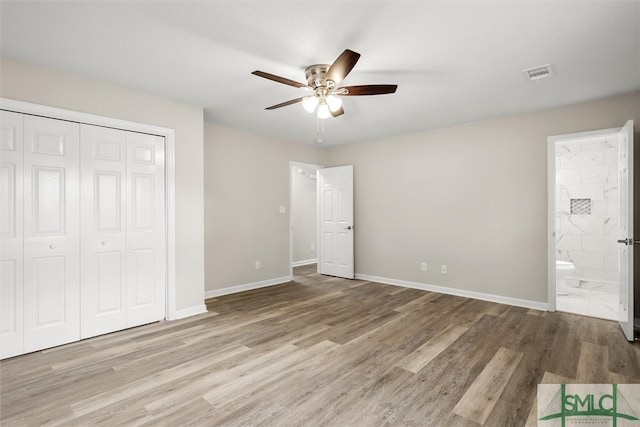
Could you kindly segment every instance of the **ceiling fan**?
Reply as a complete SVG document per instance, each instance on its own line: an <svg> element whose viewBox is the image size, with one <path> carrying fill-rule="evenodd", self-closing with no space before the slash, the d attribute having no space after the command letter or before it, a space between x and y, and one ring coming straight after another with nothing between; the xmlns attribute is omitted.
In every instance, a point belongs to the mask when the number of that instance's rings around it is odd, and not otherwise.
<svg viewBox="0 0 640 427"><path fill-rule="evenodd" d="M348 96L377 95L395 93L397 85L382 84L372 85L347 86L337 87L350 72L360 58L360 54L347 49L331 65L325 64L311 65L305 69L306 84L261 71L253 71L252 74L261 77L308 91L313 93L306 96L294 99L265 108L271 110L301 102L306 111L312 113L317 110L317 117L323 119L331 116L337 117L343 114L342 101L339 97Z"/></svg>

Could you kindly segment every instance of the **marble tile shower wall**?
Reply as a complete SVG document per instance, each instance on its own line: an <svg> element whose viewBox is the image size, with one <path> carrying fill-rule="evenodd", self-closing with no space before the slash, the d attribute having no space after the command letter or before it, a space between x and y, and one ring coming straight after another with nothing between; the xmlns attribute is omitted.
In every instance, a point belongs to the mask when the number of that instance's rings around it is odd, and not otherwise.
<svg viewBox="0 0 640 427"><path fill-rule="evenodd" d="M616 144L607 140L592 142L572 142L556 146L556 225L557 259L573 262L577 270L571 274L585 280L593 280L618 281L618 249L616 241L619 214L618 177L618 152ZM591 214L571 214L571 199L591 199Z"/></svg>

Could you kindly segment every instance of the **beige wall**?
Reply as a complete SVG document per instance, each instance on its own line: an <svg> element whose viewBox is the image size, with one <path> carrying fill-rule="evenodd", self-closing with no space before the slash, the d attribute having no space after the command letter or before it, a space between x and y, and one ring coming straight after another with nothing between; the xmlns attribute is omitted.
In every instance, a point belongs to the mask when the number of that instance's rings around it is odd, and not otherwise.
<svg viewBox="0 0 640 427"><path fill-rule="evenodd" d="M210 291L285 277L290 274L289 254L289 160L320 165L323 150L301 144L282 141L259 135L232 129L205 122L204 162L205 166L205 224L206 290ZM261 261L261 270L256 270L253 264L257 260ZM287 214L279 214L280 205L286 206Z"/></svg>
<svg viewBox="0 0 640 427"><path fill-rule="evenodd" d="M148 94L81 77L3 58L0 63L0 97L163 127L175 129L175 163L176 247L176 309L180 311L202 306L204 286L204 254L203 169L202 157L203 149L203 108L172 101Z"/></svg>
<svg viewBox="0 0 640 427"><path fill-rule="evenodd" d="M541 302L547 302L547 136L622 126L628 118L640 123L640 94L633 94L562 108L502 118L328 149L326 165L354 164L356 273ZM448 265L448 275L442 275L439 268L443 264ZM420 262L428 263L428 272L420 272Z"/></svg>
<svg viewBox="0 0 640 427"><path fill-rule="evenodd" d="M628 95L568 107L497 119L324 150L204 123L202 108L179 103L148 94L3 58L0 64L0 96L18 100L176 129L176 170L177 310L185 310L201 305L204 291L276 279L289 275L289 214L278 214L278 206L289 204L288 161L333 165L353 164L355 175L356 273L537 301L546 302L546 226L547 210L546 187L546 137L553 135L620 126L630 117L640 124L640 94ZM439 273L440 264L448 264L449 274L444 276ZM427 262L430 270L424 273L419 270L419 262ZM260 270L253 269L257 259L263 264Z"/></svg>
<svg viewBox="0 0 640 427"><path fill-rule="evenodd" d="M316 169L309 169L299 166L293 166L291 173L291 201L292 249L292 262L296 262L312 260L317 258L316 242L317 240L317 174ZM300 169L304 173L299 173ZM315 177L313 180L310 175Z"/></svg>

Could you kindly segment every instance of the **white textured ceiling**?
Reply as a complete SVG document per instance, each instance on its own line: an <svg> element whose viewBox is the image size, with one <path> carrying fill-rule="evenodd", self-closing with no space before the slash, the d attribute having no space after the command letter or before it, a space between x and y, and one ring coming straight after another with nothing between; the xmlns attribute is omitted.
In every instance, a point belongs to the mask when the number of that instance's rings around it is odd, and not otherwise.
<svg viewBox="0 0 640 427"><path fill-rule="evenodd" d="M256 69L304 82L304 67L317 63L330 63L346 48L362 53L361 59L342 84L399 84L395 95L344 98L345 116L324 120L325 145L356 142L585 101L640 90L640 1L544 1L374 2L266 1L220 2L216 1L0 2L0 47L2 56L71 72L204 107L206 121L309 144L316 138L317 121L298 104L267 112L263 108L303 95L300 90L249 74ZM527 81L522 70L551 62L555 76L537 83Z"/></svg>

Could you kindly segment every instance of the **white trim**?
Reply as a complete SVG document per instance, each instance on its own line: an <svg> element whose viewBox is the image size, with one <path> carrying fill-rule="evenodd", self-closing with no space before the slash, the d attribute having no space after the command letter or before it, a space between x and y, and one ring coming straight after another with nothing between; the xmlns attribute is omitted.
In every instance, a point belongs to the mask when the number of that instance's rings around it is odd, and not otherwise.
<svg viewBox="0 0 640 427"><path fill-rule="evenodd" d="M360 274L356 274L356 279L416 289L463 297L497 303L543 311L547 311L548 308L546 303L502 296L459 289L426 284L401 280L380 277Z"/></svg>
<svg viewBox="0 0 640 427"><path fill-rule="evenodd" d="M320 165L307 163L295 161L289 161L289 164L292 168L293 166L308 169L315 169L315 170L323 168L325 166Z"/></svg>
<svg viewBox="0 0 640 427"><path fill-rule="evenodd" d="M176 320L185 318L208 312L205 304L201 304L201 305L196 306L185 309L177 310L175 313L175 318Z"/></svg>
<svg viewBox="0 0 640 427"><path fill-rule="evenodd" d="M304 260L293 262L292 263L292 267L296 267L313 264L317 263L317 258L315 258L313 259Z"/></svg>
<svg viewBox="0 0 640 427"><path fill-rule="evenodd" d="M583 142L587 142L593 139L600 139L604 136L610 136L617 135L623 127L617 127L615 128L610 128L598 130L581 132L574 133L549 136L547 141L552 141L555 143L565 143L571 141L581 140Z"/></svg>
<svg viewBox="0 0 640 427"><path fill-rule="evenodd" d="M74 111L9 99L0 97L0 109L12 111L20 113L76 122L161 136L165 138L166 215L167 249L167 287L165 316L166 320L176 320L176 300L175 247L175 130L161 127Z"/></svg>
<svg viewBox="0 0 640 427"><path fill-rule="evenodd" d="M600 138L617 134L621 128L611 128L607 129L550 136L547 139L547 201L548 209L547 213L548 247L547 259L548 281L548 311L556 311L556 241L555 237L556 223L556 165L555 161L556 145L560 143L579 140L586 141L596 138Z"/></svg>
<svg viewBox="0 0 640 427"><path fill-rule="evenodd" d="M266 287L287 283L292 281L292 276L286 276L282 277L276 278L262 281L239 285L229 287L220 289L211 290L205 292L205 299L207 299L225 295L237 293Z"/></svg>
<svg viewBox="0 0 640 427"><path fill-rule="evenodd" d="M556 192L555 188L556 184L555 141L550 137L547 144L547 176L548 210L547 221L548 237L547 264L548 296L547 294L549 312L556 312L556 241L555 237L556 223L555 219L556 203Z"/></svg>
<svg viewBox="0 0 640 427"><path fill-rule="evenodd" d="M289 251L289 263L290 269L289 273L291 277L293 274L293 267L297 266L299 265L294 265L293 258L293 228L291 212L291 208L293 203L292 186L292 172L294 167L297 167L309 169L315 169L316 171L324 166L312 164L294 161L289 161L288 177L289 183ZM316 240L316 251L318 251L318 245Z"/></svg>
<svg viewBox="0 0 640 427"><path fill-rule="evenodd" d="M165 148L165 191L167 238L167 293L166 298L167 302L166 315L166 320L172 320L177 319L176 306L177 299L176 294L176 247L175 226L176 222L175 207L175 130L170 130L169 134L165 136L166 145Z"/></svg>

